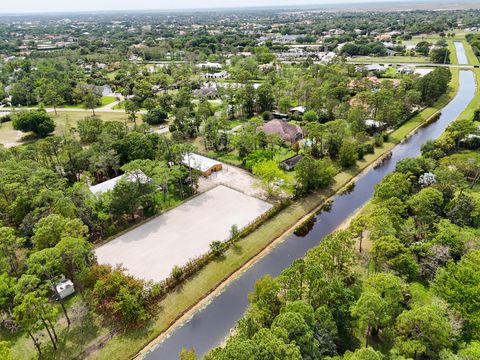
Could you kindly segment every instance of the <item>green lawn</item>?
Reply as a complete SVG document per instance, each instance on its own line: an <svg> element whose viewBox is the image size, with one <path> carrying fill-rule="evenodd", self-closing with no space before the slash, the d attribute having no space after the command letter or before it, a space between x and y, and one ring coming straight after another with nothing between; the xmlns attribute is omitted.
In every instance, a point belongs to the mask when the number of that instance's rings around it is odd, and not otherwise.
<svg viewBox="0 0 480 360"><path fill-rule="evenodd" d="M67 133L70 128L75 127L78 121L92 115L92 112L64 111L60 111L56 114L58 115L50 114L54 120L56 125L55 134L60 135ZM0 125L0 144L3 144L7 146L18 145L22 144L22 138L27 135L13 129L12 122L7 122ZM105 121L119 121L126 122L126 114L114 112L101 112L96 115ZM141 120L137 120L137 124L141 123Z"/></svg>
<svg viewBox="0 0 480 360"><path fill-rule="evenodd" d="M429 57L419 56L402 56L386 56L382 57L366 56L352 57L351 60L353 62L357 61L360 62L384 63L426 63L430 62Z"/></svg>
<svg viewBox="0 0 480 360"><path fill-rule="evenodd" d="M114 110L125 110L125 101L122 101L120 102L113 107Z"/></svg>
<svg viewBox="0 0 480 360"><path fill-rule="evenodd" d="M103 96L101 99L101 105L98 107L104 107L116 101L116 97L112 96Z"/></svg>

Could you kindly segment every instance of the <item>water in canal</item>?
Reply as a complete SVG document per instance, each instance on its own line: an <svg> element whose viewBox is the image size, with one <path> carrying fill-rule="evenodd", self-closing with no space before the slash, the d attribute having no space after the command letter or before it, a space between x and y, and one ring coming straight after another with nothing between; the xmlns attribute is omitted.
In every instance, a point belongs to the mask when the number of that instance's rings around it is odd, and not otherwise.
<svg viewBox="0 0 480 360"><path fill-rule="evenodd" d="M457 55L458 63L458 64L462 65L466 65L469 63L467 58L465 49L463 43L460 42L456 42L454 43Z"/></svg>
<svg viewBox="0 0 480 360"><path fill-rule="evenodd" d="M420 129L407 141L395 147L392 152L392 157L377 169L370 169L358 179L352 192L335 197L330 212L324 212L317 216L314 226L305 236L299 237L293 234L250 268L238 278L230 283L221 294L216 297L204 308L196 313L186 322L175 330L172 335L159 344L144 357L148 360L171 360L178 359L178 353L183 348L194 348L198 354L202 355L220 344L225 338L238 319L244 314L248 304L247 295L253 288L255 281L266 274L277 275L294 260L304 256L307 250L317 245L323 238L334 230L357 209L366 203L372 196L375 185L386 175L394 170L396 162L407 157L414 157L420 154L421 145L428 140L437 138L445 129L465 108L473 98L476 88L474 74L470 71L461 71L459 93L442 111L442 115L438 121Z"/></svg>

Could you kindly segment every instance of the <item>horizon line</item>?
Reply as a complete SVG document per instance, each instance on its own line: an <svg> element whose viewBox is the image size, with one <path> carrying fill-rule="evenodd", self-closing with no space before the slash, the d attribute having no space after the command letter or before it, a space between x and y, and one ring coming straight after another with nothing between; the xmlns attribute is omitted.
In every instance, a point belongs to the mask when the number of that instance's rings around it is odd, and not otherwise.
<svg viewBox="0 0 480 360"><path fill-rule="evenodd" d="M456 5L467 4L471 3L476 4L476 0L367 0L355 2L336 3L332 1L328 3L308 4L263 5L255 6L256 5L235 6L207 7L209 6L192 8L172 8L168 9L152 8L125 9L83 10L62 10L54 11L48 10L42 11L10 12L0 13L0 17L4 16L47 15L78 14L98 14L131 12L136 13L148 12L165 13L194 12L207 12L223 10L250 10L269 9L273 10L296 9L321 9L319 8L330 9L352 7L351 11L356 11L355 7L363 5L370 5L388 4L396 1L403 4L414 3L425 5L428 3L435 5L439 3Z"/></svg>

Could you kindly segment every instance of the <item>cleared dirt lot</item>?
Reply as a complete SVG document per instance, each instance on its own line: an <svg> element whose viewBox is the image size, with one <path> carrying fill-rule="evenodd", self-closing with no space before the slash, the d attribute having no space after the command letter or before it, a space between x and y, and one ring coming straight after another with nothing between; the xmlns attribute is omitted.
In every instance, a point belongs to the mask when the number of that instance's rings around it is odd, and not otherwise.
<svg viewBox="0 0 480 360"><path fill-rule="evenodd" d="M267 198L266 192L259 186L257 186L255 177L247 171L237 167L222 163L223 170L219 172L214 172L209 178L200 177L199 182L199 187L198 191L201 192L207 191L219 185L225 185L238 190L248 195L263 199Z"/></svg>
<svg viewBox="0 0 480 360"><path fill-rule="evenodd" d="M209 244L215 240L224 240L228 238L231 225L236 224L240 229L268 210L272 205L263 201L227 187L221 185L198 196L176 208L142 225L96 249L96 253L99 263L112 265L123 264L130 274L143 279L158 281L166 279L175 265L183 265L190 259L195 258L209 251Z"/></svg>

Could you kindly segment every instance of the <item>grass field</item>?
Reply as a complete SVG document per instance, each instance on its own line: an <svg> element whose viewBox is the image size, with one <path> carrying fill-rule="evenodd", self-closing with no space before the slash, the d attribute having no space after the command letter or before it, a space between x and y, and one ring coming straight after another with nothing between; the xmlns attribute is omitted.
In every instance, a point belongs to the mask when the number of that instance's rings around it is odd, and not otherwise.
<svg viewBox="0 0 480 360"><path fill-rule="evenodd" d="M353 62L357 61L360 62L384 63L426 63L430 62L429 57L419 56L402 56L388 56L380 57L366 56L352 57L351 60Z"/></svg>
<svg viewBox="0 0 480 360"><path fill-rule="evenodd" d="M54 120L56 125L55 134L60 135L66 134L70 128L75 127L78 121L92 115L92 112L66 111L62 111L57 114L58 115L50 114ZM12 146L22 144L22 137L27 135L13 129L12 122L7 122L0 125L0 144L4 144L6 146ZM115 112L97 112L97 117L105 121L121 121L123 122L127 120L126 115L127 114ZM136 121L140 123L141 119Z"/></svg>

